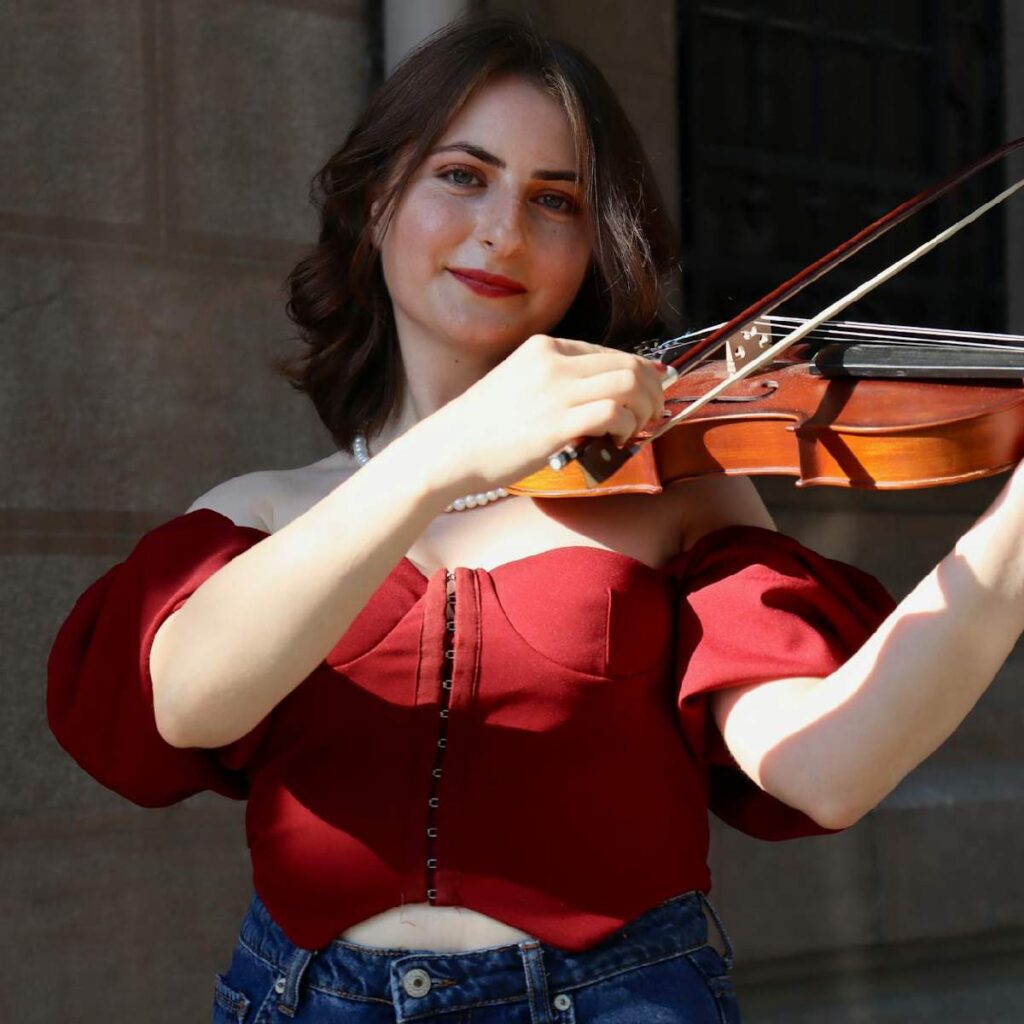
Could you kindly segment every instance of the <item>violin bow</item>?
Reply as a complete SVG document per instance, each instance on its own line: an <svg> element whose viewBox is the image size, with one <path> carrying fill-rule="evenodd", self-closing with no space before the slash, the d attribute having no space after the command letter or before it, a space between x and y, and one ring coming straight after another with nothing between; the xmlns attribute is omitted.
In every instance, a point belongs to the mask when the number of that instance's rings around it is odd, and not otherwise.
<svg viewBox="0 0 1024 1024"><path fill-rule="evenodd" d="M594 487L612 475L645 445L712 400L729 386L751 373L803 338L818 326L899 272L1024 187L1023 178L998 195L853 290L744 364L708 392L668 419L647 436L618 448L609 437L587 438L579 447L567 446L549 458L548 465L558 471L574 459L579 462L585 477ZM683 358L681 368L673 364L667 364L681 376L708 358L737 333L748 330L758 318L765 315L897 225L910 217L980 171L1024 146L1024 136L1005 144L963 169L958 171L901 204L810 265L694 344ZM663 387L668 386L676 377L670 374Z"/></svg>
<svg viewBox="0 0 1024 1024"><path fill-rule="evenodd" d="M1001 193L895 262L836 301L773 344L767 347L662 424L645 441L649 442L714 399L730 386L771 361L792 345L806 337L813 330L947 240L965 227L1024 187L1024 177ZM700 350L708 343L706 338Z"/></svg>

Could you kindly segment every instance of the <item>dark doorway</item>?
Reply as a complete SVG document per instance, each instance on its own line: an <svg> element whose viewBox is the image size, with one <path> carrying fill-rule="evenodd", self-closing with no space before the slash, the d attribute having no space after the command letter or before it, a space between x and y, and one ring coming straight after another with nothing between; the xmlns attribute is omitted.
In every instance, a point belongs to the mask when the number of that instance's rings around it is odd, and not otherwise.
<svg viewBox="0 0 1024 1024"><path fill-rule="evenodd" d="M816 0L678 0L685 327L694 328L725 320L898 204L1004 142L1001 4L996 0L864 0L840 3ZM1003 210L1000 206L842 314L844 319L996 331L1006 330L1006 282ZM996 165L901 226L777 311L783 315L809 316L1005 188L1005 166Z"/></svg>

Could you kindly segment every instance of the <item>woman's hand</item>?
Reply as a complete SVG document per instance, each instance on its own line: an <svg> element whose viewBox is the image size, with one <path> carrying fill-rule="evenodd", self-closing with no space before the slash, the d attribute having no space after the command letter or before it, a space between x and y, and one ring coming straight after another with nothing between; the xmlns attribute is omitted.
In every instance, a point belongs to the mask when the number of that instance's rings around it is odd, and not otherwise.
<svg viewBox="0 0 1024 1024"><path fill-rule="evenodd" d="M467 390L415 426L417 442L426 445L422 458L436 469L435 481L453 496L511 485L544 467L548 458L566 445L610 433L621 446L650 423L661 421L664 407L663 374L652 359L582 341L534 334Z"/></svg>

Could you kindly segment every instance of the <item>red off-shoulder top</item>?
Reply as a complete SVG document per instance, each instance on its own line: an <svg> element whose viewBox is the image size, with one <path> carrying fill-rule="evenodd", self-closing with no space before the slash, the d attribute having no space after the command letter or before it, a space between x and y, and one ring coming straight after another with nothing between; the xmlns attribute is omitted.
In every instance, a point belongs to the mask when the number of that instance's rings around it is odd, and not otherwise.
<svg viewBox="0 0 1024 1024"><path fill-rule="evenodd" d="M247 734L221 749L175 748L163 741L155 727L148 656L157 627L223 564L268 536L206 508L173 518L144 535L127 557L88 587L58 630L48 661L47 721L57 740L83 769L105 786L143 807L167 806L205 789L247 802L246 829L255 889L291 941L310 950L320 947L351 925L404 902L464 906L505 921L565 950L582 951L664 899L693 888L710 891L708 810L757 838L780 840L830 831L759 789L734 763L717 729L706 698L715 689L790 676L827 676L855 651L893 607L892 598L874 577L764 528L736 526L716 530L658 570L620 553L584 546L563 547L484 569L456 568L452 628L447 628L445 568L426 576L407 558L400 560L320 665Z"/></svg>

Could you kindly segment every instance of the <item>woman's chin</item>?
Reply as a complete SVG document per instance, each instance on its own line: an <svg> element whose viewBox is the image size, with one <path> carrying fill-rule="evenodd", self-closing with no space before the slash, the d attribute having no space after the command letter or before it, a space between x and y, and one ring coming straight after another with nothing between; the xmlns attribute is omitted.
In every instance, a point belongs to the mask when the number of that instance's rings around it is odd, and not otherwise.
<svg viewBox="0 0 1024 1024"><path fill-rule="evenodd" d="M513 350L529 336L538 332L528 327L515 328L505 324L499 326L492 324L481 323L477 324L463 324L447 333L449 343L467 351L480 352L500 352L506 354Z"/></svg>

